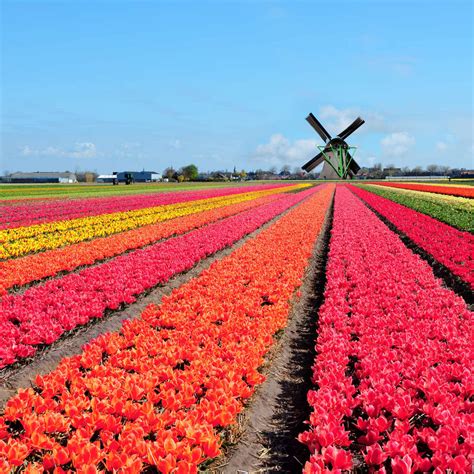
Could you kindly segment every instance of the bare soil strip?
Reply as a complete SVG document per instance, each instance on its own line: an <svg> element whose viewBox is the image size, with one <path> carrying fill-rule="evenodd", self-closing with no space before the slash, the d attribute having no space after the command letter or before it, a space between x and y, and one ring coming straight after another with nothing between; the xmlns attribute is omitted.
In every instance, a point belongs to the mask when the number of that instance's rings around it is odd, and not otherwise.
<svg viewBox="0 0 474 474"><path fill-rule="evenodd" d="M404 244L414 253L418 255L431 266L434 274L437 278L441 279L446 287L450 289L463 298L471 310L474 310L474 294L469 284L453 273L448 268L438 261L430 254L421 248L384 216L379 213L371 206L366 202L357 196L362 202L369 209L391 230L398 235Z"/></svg>
<svg viewBox="0 0 474 474"><path fill-rule="evenodd" d="M242 436L234 447L230 447L226 456L220 459L209 467L210 471L216 473L229 473L285 472L290 473L301 472L303 466L309 458L309 450L297 440L298 434L307 429L305 423L310 414L310 408L307 402L307 393L312 387L312 367L316 354L315 349L317 330L317 316L319 308L323 301L323 294L326 281L325 275L334 203L330 204L322 231L316 243L312 258L301 289L301 297L294 304L289 317L289 323L276 345L270 352L263 370L268 379L258 388L244 412L244 417L238 429Z"/></svg>
<svg viewBox="0 0 474 474"><path fill-rule="evenodd" d="M27 359L0 370L0 413L9 398L14 395L19 388L25 388L32 385L37 374L43 375L50 372L56 368L62 358L72 356L80 353L84 345L102 334L119 330L125 320L136 319L149 304L160 304L162 297L171 293L173 289L177 288L197 276L215 261L223 258L241 246L249 239L253 238L303 201L303 200L268 222L258 229L230 246L197 263L193 268L184 273L176 275L164 285L156 287L138 296L136 302L129 305L123 305L123 309L115 311L108 310L102 318L90 321L87 325L79 327L70 332L63 335L59 340L37 352L33 358Z"/></svg>

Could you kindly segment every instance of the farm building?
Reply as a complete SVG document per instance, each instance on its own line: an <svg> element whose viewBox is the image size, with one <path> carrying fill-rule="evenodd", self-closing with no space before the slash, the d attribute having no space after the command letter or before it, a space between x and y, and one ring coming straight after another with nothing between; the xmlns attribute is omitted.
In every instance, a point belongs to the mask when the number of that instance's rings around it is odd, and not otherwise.
<svg viewBox="0 0 474 474"><path fill-rule="evenodd" d="M16 172L9 175L5 181L13 183L76 183L77 179L76 174L71 172Z"/></svg>
<svg viewBox="0 0 474 474"><path fill-rule="evenodd" d="M125 175L130 172L135 182L152 182L161 181L162 175L154 171L146 171L126 171L117 173L117 177L119 182L125 182L126 178Z"/></svg>
<svg viewBox="0 0 474 474"><path fill-rule="evenodd" d="M98 176L96 180L99 183L112 183L113 181L116 177L116 175L110 174L102 174Z"/></svg>

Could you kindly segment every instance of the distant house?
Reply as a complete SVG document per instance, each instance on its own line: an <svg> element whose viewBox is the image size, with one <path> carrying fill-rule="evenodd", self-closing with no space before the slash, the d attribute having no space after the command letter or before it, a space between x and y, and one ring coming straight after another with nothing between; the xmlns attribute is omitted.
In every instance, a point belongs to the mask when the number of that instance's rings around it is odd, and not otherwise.
<svg viewBox="0 0 474 474"><path fill-rule="evenodd" d="M99 183L112 183L116 176L112 174L102 174L98 176L96 180Z"/></svg>
<svg viewBox="0 0 474 474"><path fill-rule="evenodd" d="M12 183L76 183L77 179L76 174L71 172L17 172L9 175L5 181Z"/></svg>
<svg viewBox="0 0 474 474"><path fill-rule="evenodd" d="M402 172L401 168L395 167L387 167L383 169L383 174L387 176L399 176L403 173Z"/></svg>
<svg viewBox="0 0 474 474"><path fill-rule="evenodd" d="M462 169L460 172L459 177L464 178L474 178L474 170L470 170Z"/></svg>
<svg viewBox="0 0 474 474"><path fill-rule="evenodd" d="M408 176L387 176L385 179L389 181L421 181L440 180L448 179L448 176L442 175L430 175L422 176L414 175Z"/></svg>
<svg viewBox="0 0 474 474"><path fill-rule="evenodd" d="M119 182L125 182L126 178L125 174L129 173L132 175L134 182L157 182L162 180L162 175L154 171L146 171L125 171L117 173L117 178Z"/></svg>

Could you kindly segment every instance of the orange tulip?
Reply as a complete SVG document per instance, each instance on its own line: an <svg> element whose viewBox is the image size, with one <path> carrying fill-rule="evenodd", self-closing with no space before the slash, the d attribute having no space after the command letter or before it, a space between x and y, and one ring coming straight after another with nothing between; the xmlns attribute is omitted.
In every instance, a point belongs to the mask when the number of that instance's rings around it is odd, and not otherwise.
<svg viewBox="0 0 474 474"><path fill-rule="evenodd" d="M207 457L212 458L217 457L220 453L220 449L219 444L216 438L212 437L213 438L209 438L203 442L202 443L202 448L204 453Z"/></svg>
<svg viewBox="0 0 474 474"><path fill-rule="evenodd" d="M6 450L6 457L9 463L14 466L21 466L28 455L30 451L27 446L27 445L19 441L13 440L9 440Z"/></svg>
<svg viewBox="0 0 474 474"><path fill-rule="evenodd" d="M160 471L163 474L168 474L172 472L176 467L176 459L170 454L163 458L162 457L158 458L156 466Z"/></svg>

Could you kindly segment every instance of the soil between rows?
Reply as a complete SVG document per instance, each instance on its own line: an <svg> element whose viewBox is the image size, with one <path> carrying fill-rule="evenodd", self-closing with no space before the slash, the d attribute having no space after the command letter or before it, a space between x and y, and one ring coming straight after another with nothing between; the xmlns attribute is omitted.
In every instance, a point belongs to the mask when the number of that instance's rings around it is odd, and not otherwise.
<svg viewBox="0 0 474 474"><path fill-rule="evenodd" d="M90 321L87 325L79 327L63 335L59 340L37 352L33 358L27 359L13 365L0 370L0 413L2 412L6 402L21 388L32 386L37 375L43 375L53 371L64 357L69 357L80 353L84 345L101 335L108 332L118 331L122 326L123 321L137 319L149 304L160 304L163 297L170 294L174 290L198 275L216 261L225 257L267 228L294 208L306 200L305 198L268 222L255 231L251 233L229 246L200 261L191 269L183 273L176 275L163 285L158 286L138 296L136 302L126 306L122 310L112 311L108 310L102 318Z"/></svg>
<svg viewBox="0 0 474 474"><path fill-rule="evenodd" d="M229 446L226 454L209 466L207 472L223 474L270 472L285 472L290 473L301 472L303 466L309 458L309 450L297 440L297 435L307 429L305 422L309 419L310 409L307 399L307 392L313 387L311 382L312 368L316 355L317 319L318 310L323 301L323 294L326 281L325 274L333 211L333 201L329 208L319 237L315 245L312 257L301 287L301 297L294 302L289 318L287 327L267 356L262 371L267 377L266 381L257 389L244 411L234 437L240 437L234 446Z"/></svg>

